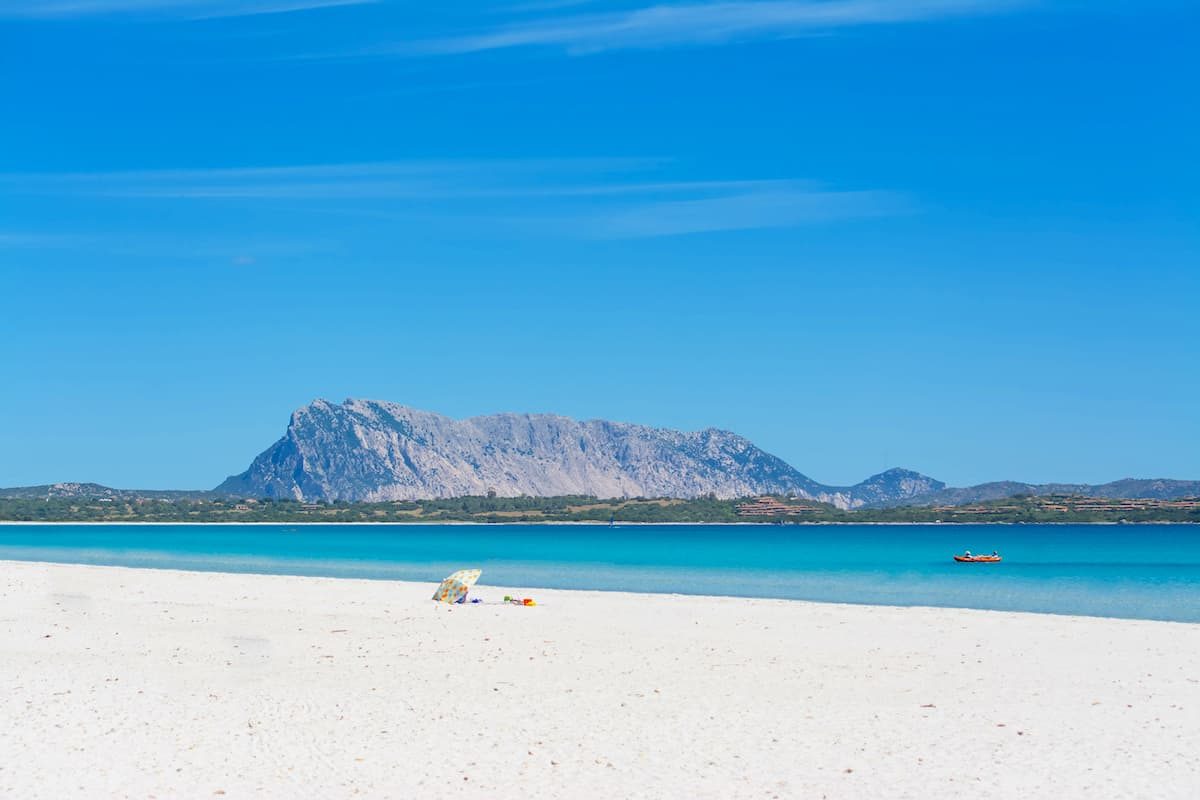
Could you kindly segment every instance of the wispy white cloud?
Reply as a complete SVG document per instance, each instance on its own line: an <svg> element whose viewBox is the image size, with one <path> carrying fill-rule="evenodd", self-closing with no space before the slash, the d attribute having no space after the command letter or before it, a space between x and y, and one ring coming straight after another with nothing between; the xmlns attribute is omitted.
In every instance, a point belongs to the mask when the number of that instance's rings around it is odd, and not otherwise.
<svg viewBox="0 0 1200 800"><path fill-rule="evenodd" d="M529 2L516 3L498 10L509 13L527 13L576 7L596 4L600 0L529 0Z"/></svg>
<svg viewBox="0 0 1200 800"><path fill-rule="evenodd" d="M224 236L194 231L90 230L85 224L79 231L61 232L0 232L0 251L34 252L43 251L74 251L125 257L148 257L246 266L340 252L342 248L333 238L290 234L285 237L264 238L260 235Z"/></svg>
<svg viewBox="0 0 1200 800"><path fill-rule="evenodd" d="M480 225L547 236L634 238L730 230L795 227L904 213L910 204L900 195L876 190L833 190L813 182L786 178L766 179L674 178L663 174L671 163L660 159L614 158L453 160L52 174L0 174L0 196L69 196L122 202L169 201L271 203L303 213L440 223L480 229Z"/></svg>
<svg viewBox="0 0 1200 800"><path fill-rule="evenodd" d="M796 188L766 188L701 199L672 200L641 204L596 218L593 228L595 235L620 238L652 237L723 231L794 227L895 215L910 210L912 205L907 199L894 193L875 191L836 191Z"/></svg>
<svg viewBox="0 0 1200 800"><path fill-rule="evenodd" d="M440 199L601 194L633 190L627 182L598 181L609 174L626 175L662 164L660 159L616 158L550 158L546 159L459 159L198 169L173 169L82 173L0 173L0 192L27 195L64 195L138 198L355 199Z"/></svg>
<svg viewBox="0 0 1200 800"><path fill-rule="evenodd" d="M340 6L371 4L378 0L0 0L0 19L66 19L90 17L118 16L169 19L196 19L277 14Z"/></svg>
<svg viewBox="0 0 1200 800"><path fill-rule="evenodd" d="M79 237L68 234L51 234L41 233L7 232L0 231L0 249L34 249L66 246L78 243Z"/></svg>
<svg viewBox="0 0 1200 800"><path fill-rule="evenodd" d="M711 44L757 38L780 38L846 27L914 22L979 15L1028 4L1032 0L734 0L727 2L663 4L618 12L572 14L538 18L465 35L400 43L390 51L399 54L452 54L531 46L558 47L577 54L624 48L651 48Z"/></svg>

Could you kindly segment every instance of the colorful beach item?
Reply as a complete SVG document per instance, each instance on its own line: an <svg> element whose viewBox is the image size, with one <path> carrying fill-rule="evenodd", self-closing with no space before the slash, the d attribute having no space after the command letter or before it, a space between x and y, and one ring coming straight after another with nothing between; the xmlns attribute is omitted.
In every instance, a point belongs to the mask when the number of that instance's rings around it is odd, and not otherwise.
<svg viewBox="0 0 1200 800"><path fill-rule="evenodd" d="M467 569L458 571L445 578L433 596L432 600L453 604L465 598L471 587L473 587L483 571L479 569Z"/></svg>

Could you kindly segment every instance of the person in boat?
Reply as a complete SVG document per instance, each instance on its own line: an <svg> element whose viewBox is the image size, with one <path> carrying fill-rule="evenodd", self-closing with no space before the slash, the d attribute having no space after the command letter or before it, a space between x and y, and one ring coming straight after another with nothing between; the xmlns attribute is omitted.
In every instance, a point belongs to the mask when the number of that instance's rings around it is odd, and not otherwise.
<svg viewBox="0 0 1200 800"><path fill-rule="evenodd" d="M967 550L964 553L964 557L968 558L972 557L972 555L971 551Z"/></svg>
<svg viewBox="0 0 1200 800"><path fill-rule="evenodd" d="M991 555L993 556L991 557L997 557L999 556L998 551L994 550L993 550Z"/></svg>

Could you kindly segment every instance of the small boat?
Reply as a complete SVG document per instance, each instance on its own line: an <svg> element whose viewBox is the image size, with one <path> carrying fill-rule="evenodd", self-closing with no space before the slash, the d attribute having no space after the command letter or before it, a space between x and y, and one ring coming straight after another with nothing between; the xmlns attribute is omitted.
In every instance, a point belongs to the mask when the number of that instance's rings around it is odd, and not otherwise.
<svg viewBox="0 0 1200 800"><path fill-rule="evenodd" d="M964 555L954 555L953 557L956 562L965 563L997 563L1002 561L1002 557L997 554L991 555L976 555L966 554Z"/></svg>

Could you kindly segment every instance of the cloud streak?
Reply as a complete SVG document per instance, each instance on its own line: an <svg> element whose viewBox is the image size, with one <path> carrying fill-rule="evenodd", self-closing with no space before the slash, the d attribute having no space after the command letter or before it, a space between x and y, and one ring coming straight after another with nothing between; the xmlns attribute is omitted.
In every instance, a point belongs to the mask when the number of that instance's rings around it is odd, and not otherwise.
<svg viewBox="0 0 1200 800"><path fill-rule="evenodd" d="M918 22L993 13L1028 3L1021 0L737 0L730 2L663 4L620 12L575 14L530 20L471 34L403 43L391 50L395 54L421 55L458 54L522 47L556 47L577 55L616 49L657 48L716 44L750 39L783 38L847 27Z"/></svg>
<svg viewBox="0 0 1200 800"><path fill-rule="evenodd" d="M0 0L0 19L54 20L99 17L135 17L161 19L197 19L278 14L341 6L369 4L378 0Z"/></svg>
<svg viewBox="0 0 1200 800"><path fill-rule="evenodd" d="M797 227L895 215L909 210L911 204L898 194L876 191L831 191L816 189L770 188L745 191L709 198L666 201L644 204L596 219L595 235L608 238L640 238L741 230Z"/></svg>
<svg viewBox="0 0 1200 800"><path fill-rule="evenodd" d="M286 204L301 213L417 221L437 221L466 228L501 220L495 227L551 236L567 235L588 238L638 238L736 230L797 227L905 213L910 205L901 195L878 190L836 191L813 182L788 178L748 179L671 178L662 172L669 163L660 159L612 158L572 159L450 160L53 174L0 174L0 196L91 197L106 202L182 202Z"/></svg>
<svg viewBox="0 0 1200 800"><path fill-rule="evenodd" d="M565 196L647 191L656 187L691 186L691 183L651 182L640 185L627 182L600 182L602 176L632 174L661 165L661 160L629 158L555 158L547 159L459 159L198 169L174 169L79 173L0 173L0 192L22 195L96 196L117 198L234 199L451 199L532 196Z"/></svg>

